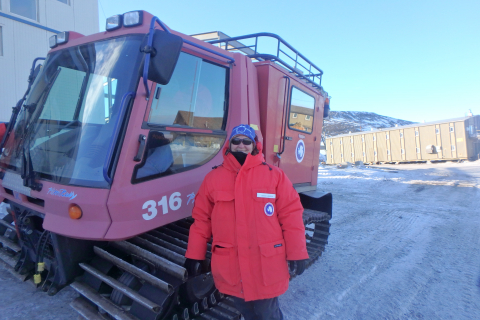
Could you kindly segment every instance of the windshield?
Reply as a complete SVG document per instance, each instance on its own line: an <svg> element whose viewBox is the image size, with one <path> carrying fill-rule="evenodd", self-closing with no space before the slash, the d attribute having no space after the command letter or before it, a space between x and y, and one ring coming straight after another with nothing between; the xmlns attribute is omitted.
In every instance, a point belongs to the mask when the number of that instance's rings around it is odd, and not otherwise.
<svg viewBox="0 0 480 320"><path fill-rule="evenodd" d="M26 102L17 118L14 129L5 145L4 151L0 159L0 166L20 173L29 156L35 173L40 178L54 181L61 184L94 187L109 187L109 183L104 179L103 170L109 148L112 143L115 125L121 120L119 116L122 98L127 92L135 91L138 82L141 57L140 46L143 38L140 34L92 43L57 51L49 54L42 70L38 75Z"/></svg>

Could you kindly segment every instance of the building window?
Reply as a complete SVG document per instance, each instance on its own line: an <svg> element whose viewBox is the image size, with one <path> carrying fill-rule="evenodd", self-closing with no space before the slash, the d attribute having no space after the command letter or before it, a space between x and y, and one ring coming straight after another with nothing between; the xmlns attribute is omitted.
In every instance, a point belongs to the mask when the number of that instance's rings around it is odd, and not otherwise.
<svg viewBox="0 0 480 320"><path fill-rule="evenodd" d="M373 141L377 140L376 139L375 135L371 136L373 137Z"/></svg>
<svg viewBox="0 0 480 320"><path fill-rule="evenodd" d="M365 152L363 152L363 157L365 157Z"/></svg>
<svg viewBox="0 0 480 320"><path fill-rule="evenodd" d="M341 154L341 158L343 158L343 154Z"/></svg>
<svg viewBox="0 0 480 320"><path fill-rule="evenodd" d="M405 150L403 149L401 149L401 154L405 154Z"/></svg>
<svg viewBox="0 0 480 320"><path fill-rule="evenodd" d="M351 153L352 159L354 157L354 153Z"/></svg>
<svg viewBox="0 0 480 320"><path fill-rule="evenodd" d="M375 152L374 150L374 156L378 155L377 154L376 150Z"/></svg>
<svg viewBox="0 0 480 320"><path fill-rule="evenodd" d="M331 158L333 158L333 154L331 154Z"/></svg>
<svg viewBox="0 0 480 320"><path fill-rule="evenodd" d="M450 127L450 132L454 132L454 127Z"/></svg>
<svg viewBox="0 0 480 320"><path fill-rule="evenodd" d="M330 145L333 145L333 141L331 139L330 141Z"/></svg>
<svg viewBox="0 0 480 320"><path fill-rule="evenodd" d="M415 131L415 136L419 136L419 132L417 131Z"/></svg>
<svg viewBox="0 0 480 320"><path fill-rule="evenodd" d="M389 134L386 134L386 140L389 140Z"/></svg>
<svg viewBox="0 0 480 320"><path fill-rule="evenodd" d="M362 137L362 142L364 142L364 137Z"/></svg>
<svg viewBox="0 0 480 320"><path fill-rule="evenodd" d="M10 0L10 12L14 13L33 20L37 21L37 0Z"/></svg>
<svg viewBox="0 0 480 320"><path fill-rule="evenodd" d="M451 151L455 151L455 145L451 145Z"/></svg>
<svg viewBox="0 0 480 320"><path fill-rule="evenodd" d="M403 138L404 136L402 132L400 132L400 138Z"/></svg>
<svg viewBox="0 0 480 320"><path fill-rule="evenodd" d="M436 134L440 134L440 130L437 128L436 127L435 132Z"/></svg>
<svg viewBox="0 0 480 320"><path fill-rule="evenodd" d="M294 130L308 133L312 133L313 129L314 114L315 98L312 96L300 90L295 87L292 87L291 94L289 118L289 128ZM298 117L302 115L306 117Z"/></svg>
<svg viewBox="0 0 480 320"><path fill-rule="evenodd" d="M350 143L353 143L353 138L351 138L350 141Z"/></svg>
<svg viewBox="0 0 480 320"><path fill-rule="evenodd" d="M416 148L416 153L420 153L420 148Z"/></svg>
<svg viewBox="0 0 480 320"><path fill-rule="evenodd" d="M340 145L342 145L342 140L340 138Z"/></svg>
<svg viewBox="0 0 480 320"><path fill-rule="evenodd" d="M3 29L1 25L0 28L0 56L3 56Z"/></svg>
<svg viewBox="0 0 480 320"><path fill-rule="evenodd" d="M390 155L390 150L387 149L387 155Z"/></svg>

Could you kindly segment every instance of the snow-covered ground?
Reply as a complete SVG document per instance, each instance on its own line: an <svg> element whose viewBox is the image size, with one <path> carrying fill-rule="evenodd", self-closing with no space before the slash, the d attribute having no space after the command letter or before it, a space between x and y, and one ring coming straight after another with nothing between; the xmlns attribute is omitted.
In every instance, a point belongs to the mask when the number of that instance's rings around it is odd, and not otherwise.
<svg viewBox="0 0 480 320"><path fill-rule="evenodd" d="M332 166L319 169L318 188L333 193L334 211L327 250L321 258L299 278L292 280L289 291L280 298L286 319L480 319L480 220L478 207L480 203L480 161L464 163L454 163L387 165L375 167L338 169Z"/></svg>
<svg viewBox="0 0 480 320"><path fill-rule="evenodd" d="M322 257L301 276L291 281L289 291L279 298L286 320L310 319L480 319L480 220L478 207L480 203L480 161L459 163L387 165L372 167L338 169L332 165L319 168L318 189L333 193L334 208L328 247ZM75 319L78 315L67 305L76 295L71 288L66 288L54 297L50 297L25 283L21 283L4 270L0 268L0 319Z"/></svg>

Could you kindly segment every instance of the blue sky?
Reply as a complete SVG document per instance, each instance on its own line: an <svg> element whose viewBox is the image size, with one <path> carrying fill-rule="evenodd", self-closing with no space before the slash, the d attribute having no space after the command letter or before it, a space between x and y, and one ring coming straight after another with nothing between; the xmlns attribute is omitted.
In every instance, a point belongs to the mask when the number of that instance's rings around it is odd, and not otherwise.
<svg viewBox="0 0 480 320"><path fill-rule="evenodd" d="M322 84L331 97L331 109L343 111L367 111L411 121L432 121L466 116L470 108L474 114L480 114L480 0L445 1L441 0L382 0L251 1L191 1L99 0L100 29L104 30L105 18L118 13L143 9L157 16L171 28L186 34L192 34L213 31L221 31L231 36L236 36L259 32L271 32L279 35L324 71Z"/></svg>

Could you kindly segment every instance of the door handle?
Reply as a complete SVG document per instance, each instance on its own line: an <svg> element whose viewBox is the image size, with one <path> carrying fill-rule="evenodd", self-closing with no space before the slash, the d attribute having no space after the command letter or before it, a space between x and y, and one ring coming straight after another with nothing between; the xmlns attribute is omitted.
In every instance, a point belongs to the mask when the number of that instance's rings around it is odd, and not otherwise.
<svg viewBox="0 0 480 320"><path fill-rule="evenodd" d="M140 134L138 140L140 143L140 145L137 154L134 158L133 160L137 162L138 162L141 160L143 152L144 152L146 141L146 136L142 134Z"/></svg>

